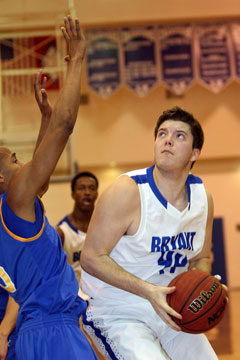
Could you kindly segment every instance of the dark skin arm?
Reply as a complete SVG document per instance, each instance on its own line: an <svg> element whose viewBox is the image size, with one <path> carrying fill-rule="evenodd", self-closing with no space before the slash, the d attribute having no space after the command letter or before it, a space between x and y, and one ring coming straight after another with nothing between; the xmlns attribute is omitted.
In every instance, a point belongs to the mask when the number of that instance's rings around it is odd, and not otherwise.
<svg viewBox="0 0 240 360"><path fill-rule="evenodd" d="M85 55L85 40L80 28L78 20L73 21L70 16L64 18L64 25L62 29L63 34L68 46L70 59L68 63L68 69L65 82L60 92L56 103L52 113L50 122L43 138L36 150L31 161L27 163L16 171L10 180L8 188L7 200L8 204L17 216L29 221L35 221L35 199L52 174L72 132L76 121L80 99L80 90L82 63Z"/></svg>
<svg viewBox="0 0 240 360"><path fill-rule="evenodd" d="M45 89L46 85L47 78L45 75L42 80L42 68L37 74L35 78L34 84L34 88L35 98L42 116L41 117L41 123L39 132L34 152L36 152L36 151L40 144L45 134L49 124L51 118L52 112L52 108L50 103L48 99L47 93ZM50 178L49 178L46 184L45 183L43 187L41 190L38 194L41 198L48 189Z"/></svg>
<svg viewBox="0 0 240 360"><path fill-rule="evenodd" d="M5 314L3 319L0 325L0 360L5 360L7 354L8 348L8 338L14 328L15 327L18 314L18 311L19 307L12 297L9 296L8 303L7 305Z"/></svg>

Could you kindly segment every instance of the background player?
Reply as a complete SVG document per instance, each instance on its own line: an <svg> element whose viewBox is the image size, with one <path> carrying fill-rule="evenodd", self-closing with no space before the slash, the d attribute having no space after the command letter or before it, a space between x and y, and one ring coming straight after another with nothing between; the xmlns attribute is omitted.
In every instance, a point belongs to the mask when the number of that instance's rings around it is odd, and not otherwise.
<svg viewBox="0 0 240 360"><path fill-rule="evenodd" d="M94 205L98 195L98 180L95 175L87 171L85 172L80 172L74 176L71 182L72 197L74 201L73 211L60 220L56 228L61 238L63 246L63 250L67 253L68 263L72 265L79 283L80 283L81 274L80 257L81 252L86 236L87 229L94 209Z"/></svg>
<svg viewBox="0 0 240 360"><path fill-rule="evenodd" d="M45 187L52 173L74 127L78 112L82 64L85 52L85 41L80 29L77 18L74 23L70 16L64 18L63 34L67 42L69 53L69 63L66 78L52 113L50 122L42 139L30 162L23 164L17 158L15 153L4 147L0 148L0 221L0 276L5 288L20 306L17 324L18 336L16 344L16 352L18 360L56 359L60 360L71 359L96 359L96 356L83 333L79 329L79 317L85 310L87 305L85 301L78 296L78 283L71 266L66 263L66 255L62 250L61 241L55 229L51 227L44 213L43 205L37 196Z"/></svg>
<svg viewBox="0 0 240 360"><path fill-rule="evenodd" d="M196 335L183 333L170 317L182 318L166 303L166 295L173 292L175 288L166 287L175 276L191 267L210 272L211 268L210 256L213 215L213 203L211 195L206 193L202 180L188 173L199 156L203 143L203 132L199 123L187 112L177 107L163 113L158 120L155 130L155 143L154 147L155 165L147 169L142 169L130 172L118 178L100 197L93 214L81 256L83 289L90 297L90 305L84 318L84 327L107 359L146 359L157 360L161 359L184 360L218 359L204 334Z"/></svg>

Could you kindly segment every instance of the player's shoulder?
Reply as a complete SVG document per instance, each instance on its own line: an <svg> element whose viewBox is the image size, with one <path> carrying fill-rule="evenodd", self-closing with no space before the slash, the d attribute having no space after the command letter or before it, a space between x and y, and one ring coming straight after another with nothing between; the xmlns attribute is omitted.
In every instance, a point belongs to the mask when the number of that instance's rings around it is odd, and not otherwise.
<svg viewBox="0 0 240 360"><path fill-rule="evenodd" d="M133 193L137 193L138 191L138 189L136 183L132 177L131 177L127 174L123 174L114 180L112 184L106 189L106 193L110 193L123 196L121 195L125 194L125 196L127 196Z"/></svg>
<svg viewBox="0 0 240 360"><path fill-rule="evenodd" d="M134 180L130 176L124 175L115 179L103 192L97 201L97 205L101 204L113 209L114 208L121 208L125 209L130 207L132 208L139 203L139 192L138 187Z"/></svg>

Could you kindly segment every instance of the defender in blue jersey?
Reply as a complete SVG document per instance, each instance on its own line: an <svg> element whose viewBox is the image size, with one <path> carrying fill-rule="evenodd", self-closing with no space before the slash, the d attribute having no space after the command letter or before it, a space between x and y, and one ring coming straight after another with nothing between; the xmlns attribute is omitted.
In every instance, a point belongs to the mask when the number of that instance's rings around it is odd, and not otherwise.
<svg viewBox="0 0 240 360"><path fill-rule="evenodd" d="M154 166L129 172L118 178L101 196L94 210L81 256L82 274L82 287L84 292L89 295L89 306L83 321L84 327L106 359L163 360L167 359L176 360L214 360L218 358L204 334L195 335L181 332L179 327L174 323L171 317L182 318L166 303L166 295L174 292L175 287L166 287L176 275L193 267L208 272L212 271L210 258L213 212L213 204L211 195L207 193L201 179L189 173L192 166L199 156L203 143L203 132L199 123L187 112L177 107L162 113L155 128Z"/></svg>
<svg viewBox="0 0 240 360"><path fill-rule="evenodd" d="M52 173L73 129L78 113L82 63L85 52L85 41L80 29L78 20L73 21L70 16L64 18L63 34L69 48L67 76L52 113L49 124L30 162L23 164L17 159L16 154L7 148L0 147L0 284L14 299L20 305L16 328L18 335L15 349L18 360L53 360L96 359L96 355L84 335L79 328L79 317L86 309L87 303L78 296L78 283L72 268L67 262L66 255L62 250L61 241L57 232L48 222L42 202L38 197L46 186Z"/></svg>

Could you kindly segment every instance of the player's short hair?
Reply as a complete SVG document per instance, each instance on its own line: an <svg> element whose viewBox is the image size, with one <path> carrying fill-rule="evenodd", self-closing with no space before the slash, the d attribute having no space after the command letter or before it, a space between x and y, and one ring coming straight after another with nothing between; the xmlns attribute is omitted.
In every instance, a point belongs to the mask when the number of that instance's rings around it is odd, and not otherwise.
<svg viewBox="0 0 240 360"><path fill-rule="evenodd" d="M76 174L73 178L71 182L71 188L72 192L75 190L75 186L78 179L82 177L90 177L94 179L95 180L97 189L98 189L99 183L97 177L92 173L88 171L82 171L84 172L80 172Z"/></svg>
<svg viewBox="0 0 240 360"><path fill-rule="evenodd" d="M169 120L181 121L185 123L189 124L193 138L193 143L192 147L201 150L204 142L204 134L201 126L199 122L193 116L193 115L177 106L174 107L163 112L161 116L159 118L156 125L154 132L155 139L156 139L159 128L164 121Z"/></svg>

